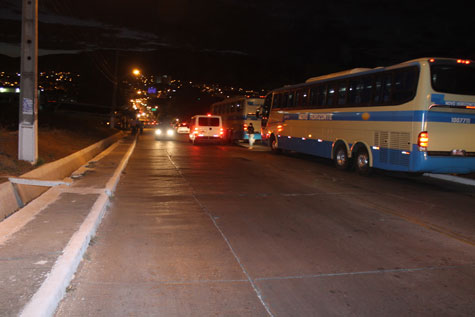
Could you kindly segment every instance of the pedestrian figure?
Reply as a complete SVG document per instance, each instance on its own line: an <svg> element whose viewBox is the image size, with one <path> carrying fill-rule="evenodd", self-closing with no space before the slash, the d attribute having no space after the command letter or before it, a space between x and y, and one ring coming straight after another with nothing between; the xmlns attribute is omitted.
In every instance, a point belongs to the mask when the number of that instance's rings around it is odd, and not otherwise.
<svg viewBox="0 0 475 317"><path fill-rule="evenodd" d="M247 128L247 132L249 136L249 149L253 149L253 145L255 140L254 139L254 128L252 123L249 123L249 126Z"/></svg>

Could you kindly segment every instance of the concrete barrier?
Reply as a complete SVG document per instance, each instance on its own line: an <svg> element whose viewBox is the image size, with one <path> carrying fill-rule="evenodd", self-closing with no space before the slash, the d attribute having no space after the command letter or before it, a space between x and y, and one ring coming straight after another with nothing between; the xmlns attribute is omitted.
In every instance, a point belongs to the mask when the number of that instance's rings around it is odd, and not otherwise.
<svg viewBox="0 0 475 317"><path fill-rule="evenodd" d="M50 163L45 164L25 174L20 177L45 180L60 180L71 175L70 174L115 142L124 136L124 132L120 132L94 144L86 148L61 159ZM0 221L21 208L19 198L25 204L36 198L49 189L49 187L26 185L17 185L18 198L13 188L13 184L9 182L0 184Z"/></svg>

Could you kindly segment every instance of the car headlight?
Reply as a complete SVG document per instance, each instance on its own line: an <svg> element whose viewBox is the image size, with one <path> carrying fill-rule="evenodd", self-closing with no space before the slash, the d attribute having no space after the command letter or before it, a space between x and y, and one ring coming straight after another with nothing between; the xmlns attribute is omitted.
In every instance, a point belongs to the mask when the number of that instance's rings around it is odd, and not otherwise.
<svg viewBox="0 0 475 317"><path fill-rule="evenodd" d="M161 135L162 133L163 132L159 129L158 128L155 132L156 135Z"/></svg>
<svg viewBox="0 0 475 317"><path fill-rule="evenodd" d="M168 129L167 131L167 135L169 136L173 136L174 135L174 131L172 129Z"/></svg>

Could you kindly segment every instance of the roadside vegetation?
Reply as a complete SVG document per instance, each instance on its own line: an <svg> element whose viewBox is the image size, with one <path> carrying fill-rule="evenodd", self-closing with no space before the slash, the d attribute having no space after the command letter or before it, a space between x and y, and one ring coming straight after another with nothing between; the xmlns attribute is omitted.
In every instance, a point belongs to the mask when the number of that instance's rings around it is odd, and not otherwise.
<svg viewBox="0 0 475 317"><path fill-rule="evenodd" d="M94 120L71 118L62 118L59 120L44 120L43 124L40 123L38 134L38 161L34 166L28 162L18 160L18 130L13 130L0 126L0 183L5 181L7 176L19 176L43 164L57 160L67 156L118 132L117 130L109 128Z"/></svg>

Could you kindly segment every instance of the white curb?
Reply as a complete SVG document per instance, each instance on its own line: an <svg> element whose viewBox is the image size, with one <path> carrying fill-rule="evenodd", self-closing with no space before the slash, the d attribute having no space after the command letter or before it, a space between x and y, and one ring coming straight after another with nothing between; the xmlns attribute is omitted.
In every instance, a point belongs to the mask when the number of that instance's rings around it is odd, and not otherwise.
<svg viewBox="0 0 475 317"><path fill-rule="evenodd" d="M134 150L136 144L135 140L120 163L114 174L108 182L104 190L94 204L89 214L77 232L72 237L62 254L57 260L48 276L37 291L23 309L20 316L52 316L61 300L65 294L67 287L71 281L80 263L92 237L95 233L104 215L108 205L110 196L115 189L121 174Z"/></svg>

